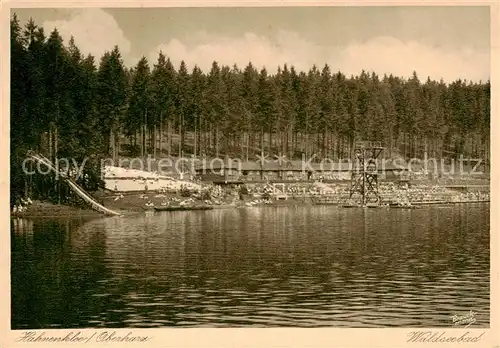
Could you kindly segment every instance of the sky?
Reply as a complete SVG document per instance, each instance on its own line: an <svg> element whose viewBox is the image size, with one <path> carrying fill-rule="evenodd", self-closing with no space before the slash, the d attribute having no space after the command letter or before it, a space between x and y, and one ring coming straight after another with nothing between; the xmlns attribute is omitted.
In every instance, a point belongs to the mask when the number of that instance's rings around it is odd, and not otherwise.
<svg viewBox="0 0 500 348"><path fill-rule="evenodd" d="M299 71L307 71L314 65L321 69L327 63L333 72L340 71L347 75L356 75L363 71L409 77L415 70L421 81L430 78L450 82L460 78L475 81L490 79L490 15L488 7L406 7L338 7L288 7L260 8L254 7L234 8L152 8L12 9L23 24L31 17L49 33L56 27L66 43L73 34L76 43L83 53L91 53L97 57L119 45L125 65L132 67L144 55L153 66L160 50L169 57L177 68L183 59L191 70L196 64L207 73L214 59L221 64L243 68L251 61L258 69L265 67L271 73L284 64L292 65Z"/></svg>

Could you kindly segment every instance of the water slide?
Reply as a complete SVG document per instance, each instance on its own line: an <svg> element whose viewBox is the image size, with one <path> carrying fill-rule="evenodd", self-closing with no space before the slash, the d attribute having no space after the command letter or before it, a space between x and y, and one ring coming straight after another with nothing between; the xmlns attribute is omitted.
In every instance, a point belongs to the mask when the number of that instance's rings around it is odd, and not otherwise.
<svg viewBox="0 0 500 348"><path fill-rule="evenodd" d="M117 212L105 207L99 203L92 197L83 190L74 180L67 176L67 174L61 171L59 171L59 174L63 179L77 195L83 199L86 203L90 204L93 209L102 213L106 215L116 216L121 214ZM56 173L58 172L57 168L53 164L50 160L43 156L33 152L28 152L28 157L47 166L49 168Z"/></svg>

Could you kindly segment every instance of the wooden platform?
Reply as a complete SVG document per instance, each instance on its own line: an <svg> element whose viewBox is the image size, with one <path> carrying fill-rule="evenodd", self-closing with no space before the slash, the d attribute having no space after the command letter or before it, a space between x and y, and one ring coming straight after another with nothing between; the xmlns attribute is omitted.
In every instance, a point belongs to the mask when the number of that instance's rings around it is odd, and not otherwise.
<svg viewBox="0 0 500 348"><path fill-rule="evenodd" d="M202 210L210 210L215 209L211 206L161 206L159 207L154 207L155 212L156 211L183 211Z"/></svg>

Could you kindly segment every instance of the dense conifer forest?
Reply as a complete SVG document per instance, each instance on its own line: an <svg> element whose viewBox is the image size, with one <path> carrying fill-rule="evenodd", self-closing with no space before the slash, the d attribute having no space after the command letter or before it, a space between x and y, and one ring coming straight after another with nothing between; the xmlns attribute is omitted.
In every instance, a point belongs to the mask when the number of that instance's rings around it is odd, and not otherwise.
<svg viewBox="0 0 500 348"><path fill-rule="evenodd" d="M361 71L358 76L346 76L333 66L311 67L309 71L298 71L292 66L276 62L277 72L271 75L265 68L259 70L250 62L244 67L219 65L215 60L207 73L183 62L177 67L168 59L168 52L160 52L156 61L150 62L144 57L132 68L125 67L118 47L113 47L100 58L82 54L72 39L65 43L56 29L48 34L32 20L22 25L14 15L11 20L11 199L27 194L48 199L62 190L52 177L37 178L37 182L23 174L21 165L28 149L35 150L50 158L73 158L79 163L86 159L85 176L80 183L85 189L96 190L100 184L100 159L124 156L218 156L227 155L250 160L263 151L272 155L284 154L291 158L316 155L318 159L327 157L332 159L347 158L354 140L381 141L387 149L385 156L421 157L426 153L437 158L452 158L462 154L466 157L489 158L490 82L457 80L449 83L420 77L415 71L410 79Z"/></svg>

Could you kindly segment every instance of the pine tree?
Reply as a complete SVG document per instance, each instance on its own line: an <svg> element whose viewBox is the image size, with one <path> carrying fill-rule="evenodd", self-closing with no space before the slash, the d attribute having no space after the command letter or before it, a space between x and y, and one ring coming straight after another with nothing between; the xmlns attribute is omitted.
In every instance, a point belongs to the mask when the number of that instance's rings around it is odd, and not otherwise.
<svg viewBox="0 0 500 348"><path fill-rule="evenodd" d="M24 39L27 45L26 60L25 97L25 106L28 117L25 130L32 133L28 137L31 144L38 149L41 144L41 138L39 135L41 130L48 131L49 118L45 111L45 95L46 93L45 78L46 68L45 70L46 59L45 42L46 40L43 28L39 28L31 18L26 27L24 34ZM27 141L26 136L23 141Z"/></svg>
<svg viewBox="0 0 500 348"><path fill-rule="evenodd" d="M245 136L245 157L247 161L249 158L249 151L251 147L253 154L255 147L255 132L258 132L257 128L258 126L255 121L257 117L258 99L258 72L250 62L244 69L240 89L240 94L242 98L243 107L242 114L243 120L242 125Z"/></svg>
<svg viewBox="0 0 500 348"><path fill-rule="evenodd" d="M174 121L176 110L176 76L177 74L170 60L160 51L157 62L154 66L151 76L150 91L151 89L152 111L156 115L157 125L159 132L160 153L163 149L163 136L167 128L167 151L169 156L171 153L171 125Z"/></svg>
<svg viewBox="0 0 500 348"><path fill-rule="evenodd" d="M205 146L202 144L201 129L202 122L206 117L205 105L206 105L204 90L205 92L205 77L199 67L195 66L193 69L189 82L188 95L189 100L187 108L187 113L188 117L187 122L190 130L194 132L193 143L193 153L195 158L200 151L200 149Z"/></svg>
<svg viewBox="0 0 500 348"><path fill-rule="evenodd" d="M287 65L285 64L279 80L277 81L280 94L280 101L281 117L279 121L278 128L282 133L283 141L283 145L281 149L282 154L287 154L289 158L293 156L292 151L293 146L291 148L290 143L293 145L294 131L295 121L297 117L297 104L296 97L293 86L293 76Z"/></svg>
<svg viewBox="0 0 500 348"><path fill-rule="evenodd" d="M146 58L142 57L134 68L130 93L130 100L127 112L126 127L128 136L134 136L139 129L141 136L141 158L149 154L147 144L147 133L151 128L151 124L154 123L154 117L155 115L151 106L150 108L152 95L150 93L150 69Z"/></svg>
<svg viewBox="0 0 500 348"><path fill-rule="evenodd" d="M30 145L25 143L26 138L25 136L29 126L26 120L27 113L24 101L27 89L26 83L26 79L28 75L27 68L27 54L25 48L26 42L22 35L22 30L16 15L14 14L11 19L10 26L10 30L11 46L10 50L11 58L11 92L10 109L11 147L10 182L11 187L10 194L10 203L12 207L24 194L26 190L26 178L22 168L22 162L26 151Z"/></svg>
<svg viewBox="0 0 500 348"><path fill-rule="evenodd" d="M98 112L100 115L100 123L99 127L106 144L105 153L112 156L113 160L116 160L119 149L119 133L121 124L127 105L127 92L128 78L124 66L119 49L116 45L112 51L104 54L101 60L97 76L97 98Z"/></svg>
<svg viewBox="0 0 500 348"><path fill-rule="evenodd" d="M190 79L186 64L184 61L181 61L179 69L177 76L176 93L175 105L177 114L177 126L179 138L179 144L178 153L181 158L185 151L184 147L185 143L186 125L186 120L189 120L189 108L188 104L190 91L189 92L190 84Z"/></svg>
<svg viewBox="0 0 500 348"><path fill-rule="evenodd" d="M211 140L210 145L215 151L215 156L219 158L220 148L220 136L221 118L225 113L225 102L224 98L226 87L221 77L221 70L217 62L214 61L207 79L207 93L206 97L207 105L207 123Z"/></svg>
<svg viewBox="0 0 500 348"><path fill-rule="evenodd" d="M320 146L320 150L322 157L328 157L329 150L332 145L328 140L332 132L335 132L338 125L336 115L334 111L335 103L335 87L330 68L326 63L322 70L319 85L319 105L318 134L322 137Z"/></svg>
<svg viewBox="0 0 500 348"><path fill-rule="evenodd" d="M318 144L320 128L321 107L319 101L321 76L319 71L315 65L308 72L304 85L306 93L305 106L305 123L306 145L306 156L309 157L314 155L318 155Z"/></svg>
<svg viewBox="0 0 500 348"><path fill-rule="evenodd" d="M268 134L268 152L271 153L272 137L275 127L276 118L279 111L278 107L279 103L277 99L277 88L272 82L268 75L267 70L264 68L260 71L258 83L258 98L257 121L260 126L260 151L265 152L264 144L265 140L264 138L266 133Z"/></svg>

